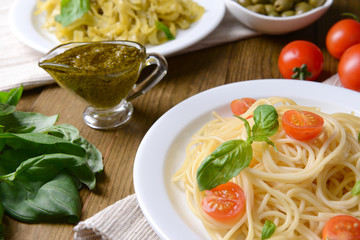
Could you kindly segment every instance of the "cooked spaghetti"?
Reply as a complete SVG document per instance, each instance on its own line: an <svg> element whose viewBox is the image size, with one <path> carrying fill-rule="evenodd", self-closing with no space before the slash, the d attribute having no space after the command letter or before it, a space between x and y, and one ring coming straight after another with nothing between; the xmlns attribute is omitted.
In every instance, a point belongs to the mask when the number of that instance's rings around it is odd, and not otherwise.
<svg viewBox="0 0 360 240"><path fill-rule="evenodd" d="M169 29L174 37L179 29L187 29L193 23L200 19L206 9L191 0L91 0L90 10L81 17L69 25L65 27L60 23L55 20L55 16L60 15L60 0L38 0L36 14L47 12L43 27L55 35L63 43L67 42L115 40L126 40L138 42L144 44L158 45L168 40L165 33L156 26L156 22L161 22Z"/></svg>
<svg viewBox="0 0 360 240"><path fill-rule="evenodd" d="M210 235L214 239L260 239L265 220L271 220L276 226L276 230L270 239L321 239L321 233L326 221L331 217L340 214L347 214L356 217L360 217L360 210L359 197L351 195L351 191L356 181L360 180L360 145L358 141L358 136L360 129L360 118L352 114L342 113L327 114L316 108L307 107L298 105L290 99L274 97L266 99L259 99L241 116L248 119L250 125L254 124L252 117L255 108L262 104L269 104L274 106L279 116L280 127L278 131L271 139L275 145L276 149L264 142L256 142L252 143L253 157L250 166L241 171L239 175L230 180L243 188L246 198L246 209L244 214L237 223L228 224L216 221L203 212L201 204L203 193L198 190L196 172L204 158L213 152L221 143L233 139L246 139L247 133L244 127L244 123L237 118L224 118L215 113L215 119L207 123L193 137L186 150L186 158L183 165L173 177L174 181L183 182L187 201L193 213L200 219ZM323 132L316 138L309 141L299 141L288 137L282 127L281 120L283 113L289 109L304 110L314 112L324 119Z"/></svg>

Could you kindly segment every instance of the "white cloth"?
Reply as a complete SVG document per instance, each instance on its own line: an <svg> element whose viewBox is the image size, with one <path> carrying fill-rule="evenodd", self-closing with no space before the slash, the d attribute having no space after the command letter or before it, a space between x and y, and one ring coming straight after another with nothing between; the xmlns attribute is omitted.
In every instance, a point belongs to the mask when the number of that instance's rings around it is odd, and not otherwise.
<svg viewBox="0 0 360 240"><path fill-rule="evenodd" d="M38 52L28 47L15 37L10 28L8 13L11 7L13 0L2 0L0 7L0 62L0 91L5 91L23 84L25 89L28 89L52 83L55 81L42 69L38 65L38 61L44 54ZM260 34L243 26L227 12L221 24L208 36L200 42L189 48L175 54L174 55L197 50L202 49L221 44L258 35Z"/></svg>

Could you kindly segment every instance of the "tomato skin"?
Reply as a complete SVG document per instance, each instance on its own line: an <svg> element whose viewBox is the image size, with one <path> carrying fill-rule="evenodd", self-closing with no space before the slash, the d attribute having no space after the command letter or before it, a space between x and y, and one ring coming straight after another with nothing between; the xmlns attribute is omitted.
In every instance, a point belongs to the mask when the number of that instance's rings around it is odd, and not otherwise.
<svg viewBox="0 0 360 240"><path fill-rule="evenodd" d="M214 219L222 222L226 221L230 221L237 220L242 214L245 208L245 196L243 191L240 186L236 184L231 182L227 182L216 187L210 190L205 190L205 195L202 201L202 208L204 212Z"/></svg>
<svg viewBox="0 0 360 240"><path fill-rule="evenodd" d="M323 64L323 56L321 50L314 44L308 41L298 40L288 43L281 51L278 60L278 65L280 72L285 79L291 79L293 74L293 69L296 67L300 68L304 64L306 64L308 70L312 75L305 78L307 80L313 81L317 79L322 72Z"/></svg>
<svg viewBox="0 0 360 240"><path fill-rule="evenodd" d="M305 111L292 110L288 110L283 114L282 121L283 128L288 136L297 140L303 141L307 141L312 139L316 137L321 133L323 126L324 122L323 118L316 114L311 112Z"/></svg>
<svg viewBox="0 0 360 240"><path fill-rule="evenodd" d="M328 32L326 36L326 47L329 52L334 58L339 59L346 50L350 47L360 42L360 23L353 19L345 19L339 21L332 26Z"/></svg>
<svg viewBox="0 0 360 240"><path fill-rule="evenodd" d="M241 115L247 111L254 102L256 102L256 100L252 98L243 98L239 99L236 99L231 102L231 109L233 114L237 115Z"/></svg>
<svg viewBox="0 0 360 240"><path fill-rule="evenodd" d="M338 74L341 82L344 87L350 89L357 91L360 91L360 44L356 44L346 50L340 59L338 66Z"/></svg>
<svg viewBox="0 0 360 240"><path fill-rule="evenodd" d="M348 215L340 215L333 217L327 221L323 229L323 233L322 234L323 240L359 240L360 238L360 220L352 216Z"/></svg>

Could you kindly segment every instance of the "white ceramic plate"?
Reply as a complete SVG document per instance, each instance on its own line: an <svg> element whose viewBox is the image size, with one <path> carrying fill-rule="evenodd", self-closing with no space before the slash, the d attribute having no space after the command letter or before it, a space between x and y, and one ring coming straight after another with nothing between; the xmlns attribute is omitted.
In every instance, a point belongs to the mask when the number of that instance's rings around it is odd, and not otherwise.
<svg viewBox="0 0 360 240"><path fill-rule="evenodd" d="M358 116L360 112L360 93L346 89L320 83L296 80L276 80L255 80L229 84L208 90L193 96L175 106L156 121L143 138L136 155L134 169L134 182L135 190L140 207L152 227L162 239L176 240L191 239L209 239L209 236L198 219L192 213L187 206L184 193L171 181L171 177L181 165L185 157L185 149L191 138L204 124L213 118L211 112L215 110L223 116L231 116L230 103L233 99L244 97L263 98L275 96L288 97L303 105L321 107L322 111L330 113L337 112L355 112Z"/></svg>
<svg viewBox="0 0 360 240"><path fill-rule="evenodd" d="M51 34L41 27L45 19L45 15L34 15L36 4L36 0L15 0L9 14L9 20L10 26L16 36L28 46L43 53L45 53L61 43ZM156 52L164 55L165 56L169 56L190 46L201 40L214 30L222 20L225 13L225 5L223 1L217 0L193 0L200 5L205 7L205 12L201 19L193 24L189 29L183 31L179 31L176 39L157 46L146 46L148 52Z"/></svg>

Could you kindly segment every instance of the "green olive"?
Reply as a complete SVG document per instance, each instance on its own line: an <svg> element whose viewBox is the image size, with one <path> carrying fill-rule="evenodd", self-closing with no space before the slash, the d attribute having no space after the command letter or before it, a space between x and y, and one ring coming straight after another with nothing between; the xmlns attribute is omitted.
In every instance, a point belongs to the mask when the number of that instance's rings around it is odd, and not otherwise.
<svg viewBox="0 0 360 240"><path fill-rule="evenodd" d="M251 1L253 5L260 4L264 4L269 3L269 0L251 0Z"/></svg>
<svg viewBox="0 0 360 240"><path fill-rule="evenodd" d="M264 5L265 9L267 15L268 13L268 16L270 12L276 12L272 4L266 4Z"/></svg>
<svg viewBox="0 0 360 240"><path fill-rule="evenodd" d="M304 2L300 2L296 4L294 8L296 16L297 15L302 14L311 10L312 8L307 2L303 1Z"/></svg>
<svg viewBox="0 0 360 240"><path fill-rule="evenodd" d="M238 0L238 3L243 6L246 7L250 5L251 5L251 0Z"/></svg>
<svg viewBox="0 0 360 240"><path fill-rule="evenodd" d="M295 15L295 11L293 10L288 10L286 11L285 11L281 13L281 17L285 17L294 16Z"/></svg>
<svg viewBox="0 0 360 240"><path fill-rule="evenodd" d="M276 0L274 3L274 9L279 12L281 12L292 9L294 4L294 0Z"/></svg>
<svg viewBox="0 0 360 240"><path fill-rule="evenodd" d="M313 8L321 6L327 1L325 0L310 0L308 1L309 3Z"/></svg>
<svg viewBox="0 0 360 240"><path fill-rule="evenodd" d="M280 14L276 11L270 11L272 12L268 12L267 15L269 16L276 17L280 17Z"/></svg>
<svg viewBox="0 0 360 240"><path fill-rule="evenodd" d="M257 13L261 14L266 15L266 13L265 8L263 4L255 4L257 5L252 5L245 7L252 11L256 13Z"/></svg>

